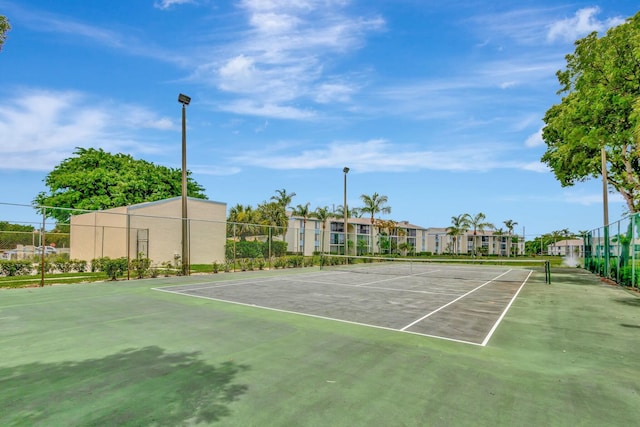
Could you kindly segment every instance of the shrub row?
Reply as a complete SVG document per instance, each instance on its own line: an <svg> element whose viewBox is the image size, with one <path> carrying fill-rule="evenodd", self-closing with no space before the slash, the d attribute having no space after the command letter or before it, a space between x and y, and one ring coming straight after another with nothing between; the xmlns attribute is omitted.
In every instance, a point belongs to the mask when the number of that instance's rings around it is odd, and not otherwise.
<svg viewBox="0 0 640 427"><path fill-rule="evenodd" d="M104 257L91 260L91 271L96 272L103 272L112 280L117 280L117 278L123 276L130 268L136 278L143 278L147 276L156 277L158 272L156 268L151 268L151 260L148 258L141 255L129 262L126 257L122 257L113 259L109 257Z"/></svg>
<svg viewBox="0 0 640 427"><path fill-rule="evenodd" d="M276 257L281 257L285 255L287 250L287 242L277 241L266 242L241 240L239 241L227 240L225 248L226 259L255 258L259 258L268 259L270 255Z"/></svg>
<svg viewBox="0 0 640 427"><path fill-rule="evenodd" d="M30 260L0 260L0 274L7 276L31 275L36 271L40 271L41 267L41 263L35 263ZM87 267L87 262L82 260L70 260L66 257L56 257L49 260L45 261L44 268L45 272L49 273L58 272L62 273L79 272L85 272Z"/></svg>

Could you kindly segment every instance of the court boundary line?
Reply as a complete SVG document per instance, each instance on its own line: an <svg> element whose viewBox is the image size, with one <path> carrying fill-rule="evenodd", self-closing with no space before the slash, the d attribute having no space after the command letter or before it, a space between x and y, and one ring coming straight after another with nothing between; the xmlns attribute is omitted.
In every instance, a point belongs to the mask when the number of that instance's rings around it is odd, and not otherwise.
<svg viewBox="0 0 640 427"><path fill-rule="evenodd" d="M246 307L255 308L289 314L299 315L323 320L334 321L354 325L384 330L393 332L397 332L449 341L453 342L478 346L482 346L482 344L458 339L409 331L402 330L393 328L340 319L324 316L281 309L253 304L245 303L198 295L194 295L181 292L168 290L160 288L151 288L152 290L183 296L191 297L226 303L238 305Z"/></svg>
<svg viewBox="0 0 640 427"><path fill-rule="evenodd" d="M355 325L411 334L420 336L485 347L509 309L532 274L534 270L528 270L528 274L499 317L481 343L405 330L491 283L515 269L508 269L490 280L463 294L451 301L400 329L352 321L319 315L288 310L206 296L190 294L186 292L238 285L252 285L279 280L285 281L291 277L289 281L294 282L293 277L306 275L302 273L289 276L270 277L262 280L249 280L237 279L223 280L219 282L205 282L150 288L154 290L177 295L186 296L256 308L283 313L299 315L320 319L345 323ZM374 287L368 287L361 285L350 285L309 280L297 280L301 283L344 286L365 289L376 289L385 291L398 292L420 293L425 294L433 292ZM176 291L167 289L186 286L198 286L205 285L209 286L190 288L184 288ZM437 293L444 296L450 293ZM376 283L381 281L369 282Z"/></svg>
<svg viewBox="0 0 640 427"><path fill-rule="evenodd" d="M499 275L477 287L469 291L455 299L431 312L409 324L400 330L403 331L411 327L429 317L438 312L451 305L474 292L480 289L512 271L514 270L509 268L509 270Z"/></svg>
<svg viewBox="0 0 640 427"><path fill-rule="evenodd" d="M487 345L493 334L497 329L499 325L502 321L506 315L511 306L533 273L533 271L529 271L528 275L523 282L509 302L498 319L485 338L482 343L483 347Z"/></svg>

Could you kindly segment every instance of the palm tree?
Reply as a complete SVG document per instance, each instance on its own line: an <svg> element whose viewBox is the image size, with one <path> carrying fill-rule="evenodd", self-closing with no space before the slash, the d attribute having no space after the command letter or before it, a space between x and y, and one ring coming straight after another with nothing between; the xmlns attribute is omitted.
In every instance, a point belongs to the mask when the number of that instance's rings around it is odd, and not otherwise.
<svg viewBox="0 0 640 427"><path fill-rule="evenodd" d="M458 236L464 235L470 227L470 216L467 214L459 214L461 215L451 217L452 222L451 226L447 228L447 234L453 238L453 249L458 255L460 252L460 248Z"/></svg>
<svg viewBox="0 0 640 427"><path fill-rule="evenodd" d="M498 255L501 255L500 251L501 247L501 244L500 246L502 236L505 234L503 228L499 228L494 231L493 235L495 236L494 239L494 253ZM497 241L498 245L497 250L495 247Z"/></svg>
<svg viewBox="0 0 640 427"><path fill-rule="evenodd" d="M363 215L359 208L348 208L348 218L359 218ZM336 218L344 218L344 208L342 204L336 206L334 214L335 214Z"/></svg>
<svg viewBox="0 0 640 427"><path fill-rule="evenodd" d="M292 200L296 195L296 193L295 192L291 193L287 193L286 189L283 188L282 190L276 190L277 196L272 196L271 199L280 205L286 210L287 208L290 204Z"/></svg>
<svg viewBox="0 0 640 427"><path fill-rule="evenodd" d="M311 215L317 219L322 223L322 237L321 235L322 241L321 252L324 253L325 232L327 220L333 216L328 207L327 206L323 207L317 207Z"/></svg>
<svg viewBox="0 0 640 427"><path fill-rule="evenodd" d="M243 239L250 235L255 234L257 230L257 225L258 221L257 216L257 212L249 205L237 204L230 209L227 221L229 225L227 233L229 237L239 237Z"/></svg>
<svg viewBox="0 0 640 427"><path fill-rule="evenodd" d="M292 215L298 216L303 218L303 226L302 230L303 242L302 252L304 255L304 247L306 239L305 238L306 223L311 213L309 209L310 202L308 202L304 205L298 204L292 211Z"/></svg>
<svg viewBox="0 0 640 427"><path fill-rule="evenodd" d="M365 206L358 210L364 214L370 214L371 218L371 237L372 253L374 253L373 246L374 227L375 221L375 216L380 213L385 214L389 214L391 211L391 207L385 206L388 201L388 197L383 195L379 195L376 191L371 197L363 193L360 197Z"/></svg>
<svg viewBox="0 0 640 427"><path fill-rule="evenodd" d="M485 221L486 217L484 213L480 212L473 217L469 217L469 222L470 226L473 230L473 240L474 256L478 255L477 254L477 236L478 232L483 233L485 229L493 229L495 228L493 224Z"/></svg>
<svg viewBox="0 0 640 427"><path fill-rule="evenodd" d="M272 196L271 200L281 207L285 217L286 217L286 211L290 204L293 198L296 194L295 192L289 193L284 188L281 190L276 190L277 196ZM281 225L282 229L282 235L284 240L287 231L288 225L288 221L285 221L283 225ZM282 219L280 217L276 222L280 223ZM276 214L273 212L272 216ZM267 205L265 202L263 205Z"/></svg>
<svg viewBox="0 0 640 427"><path fill-rule="evenodd" d="M282 234L283 241L287 232L288 220L285 208L280 204L276 202L264 202L257 207L259 221L261 225L278 230L280 231L272 234L277 235Z"/></svg>
<svg viewBox="0 0 640 427"><path fill-rule="evenodd" d="M512 243L511 236L514 228L518 223L514 221L509 219L502 222L504 223L508 230L508 238L507 251L508 257L510 256L511 252L511 245Z"/></svg>

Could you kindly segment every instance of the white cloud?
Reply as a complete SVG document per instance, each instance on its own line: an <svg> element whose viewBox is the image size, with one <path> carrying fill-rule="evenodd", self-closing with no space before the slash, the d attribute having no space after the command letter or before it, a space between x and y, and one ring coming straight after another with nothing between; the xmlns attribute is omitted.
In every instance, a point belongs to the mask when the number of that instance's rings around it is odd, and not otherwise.
<svg viewBox="0 0 640 427"><path fill-rule="evenodd" d="M221 78L221 89L228 91L240 92L255 85L258 79L257 72L254 60L243 55L240 55L228 60L219 70L219 74Z"/></svg>
<svg viewBox="0 0 640 427"><path fill-rule="evenodd" d="M0 156L3 160L0 165L4 169L49 170L63 159L69 156L76 147L100 147L106 150L149 150L135 136L140 129L160 130L177 129L170 119L158 115L139 106L125 105L117 107L103 103L94 104L88 96L79 92L65 91L23 90L20 97L4 96L5 101L0 104L0 135L6 136L0 146Z"/></svg>
<svg viewBox="0 0 640 427"><path fill-rule="evenodd" d="M548 41L555 41L559 39L563 41L573 41L582 37L592 32L603 32L610 28L621 24L625 22L624 18L618 17L608 18L603 21L596 18L600 11L599 7L589 7L578 10L573 17L560 20L555 22L550 25L547 35Z"/></svg>
<svg viewBox="0 0 640 427"><path fill-rule="evenodd" d="M280 144L260 150L256 150L231 158L232 162L244 166L256 166L276 170L333 168L340 167L347 163L355 170L362 172L398 172L424 170L459 171L486 171L494 169L518 169L533 170L532 166L524 165L516 161L505 160L509 155L508 149L498 145L480 144L457 147L423 150L410 146L395 144L383 139L373 139L364 142L343 141L333 142L317 148L305 148L296 152L297 147L291 144Z"/></svg>
<svg viewBox="0 0 640 427"><path fill-rule="evenodd" d="M525 146L530 147L535 147L544 145L544 142L542 138L542 128L540 128L537 132L529 136L525 141Z"/></svg>
<svg viewBox="0 0 640 427"><path fill-rule="evenodd" d="M471 18L472 24L472 28L481 33L482 41L477 47L484 48L495 43L502 44L507 39L523 45L534 45L540 42L544 29L548 22L548 10L542 9L516 9L498 13L477 15ZM498 50L502 50L501 46Z"/></svg>
<svg viewBox="0 0 640 427"><path fill-rule="evenodd" d="M317 92L314 98L317 103L326 104L334 102L340 102L345 103L350 101L351 97L356 91L355 87L346 83L336 82L326 82L318 85L316 89Z"/></svg>
<svg viewBox="0 0 640 427"><path fill-rule="evenodd" d="M545 164L539 161L534 161L536 162L531 162L523 164L521 167L522 171L523 170L540 173L545 173L550 172L550 171L549 167Z"/></svg>
<svg viewBox="0 0 640 427"><path fill-rule="evenodd" d="M212 85L232 96L240 96L222 109L229 111L243 111L247 114L266 116L272 111L278 118L307 119L309 114L291 105L310 100L320 104L337 101L348 102L352 94L359 90L362 85L354 80L358 75L353 73L348 77L331 74L336 57L350 53L363 45L368 34L381 30L384 26L384 20L376 16L372 17L352 16L343 7L349 2L342 0L246 0L238 3L246 18L247 31L236 31L232 38L237 41L225 46L223 51L216 52L214 58L202 62L191 75L192 80Z"/></svg>
<svg viewBox="0 0 640 427"><path fill-rule="evenodd" d="M222 111L230 112L242 115L250 115L269 118L291 119L298 120L308 120L316 117L316 113L310 110L304 110L293 107L270 103L261 103L248 100L238 100L223 105L219 107Z"/></svg>
<svg viewBox="0 0 640 427"><path fill-rule="evenodd" d="M585 193L577 190L571 189L573 190L568 190L563 193L562 201L573 204L577 204L586 206L597 205L602 205L603 201L602 193ZM624 198L618 193L612 193L608 195L608 201L611 203L625 203Z"/></svg>
<svg viewBox="0 0 640 427"><path fill-rule="evenodd" d="M175 5L179 5L184 4L193 3L196 1L192 0L159 0L154 3L154 7L164 10L168 9Z"/></svg>
<svg viewBox="0 0 640 427"><path fill-rule="evenodd" d="M270 12L268 13L255 13L250 18L250 24L259 31L263 33L272 34L285 33L294 30L302 21L297 17L286 14L282 14Z"/></svg>

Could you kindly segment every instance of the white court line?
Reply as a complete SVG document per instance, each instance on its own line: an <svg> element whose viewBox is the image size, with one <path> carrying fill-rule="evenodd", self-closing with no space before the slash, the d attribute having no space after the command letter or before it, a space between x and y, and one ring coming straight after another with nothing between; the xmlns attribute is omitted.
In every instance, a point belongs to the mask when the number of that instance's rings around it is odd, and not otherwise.
<svg viewBox="0 0 640 427"><path fill-rule="evenodd" d="M409 324L401 329L399 330L403 331L425 319L454 303L465 297L478 290L508 273L513 270L511 269L506 271L481 285L464 294L444 305L422 317Z"/></svg>
<svg viewBox="0 0 640 427"><path fill-rule="evenodd" d="M305 313L281 309L234 301L204 296L187 294L179 291L174 291L161 288L152 288L152 290L190 297L210 300L266 310L289 314L299 315L319 319L339 322L354 325L396 332L401 332L421 336L449 341L459 343L480 346L479 343L434 335L427 334L409 331L405 331L388 327L374 325L352 321Z"/></svg>
<svg viewBox="0 0 640 427"><path fill-rule="evenodd" d="M206 282L188 284L176 285L172 285L154 288L151 289L163 291L162 290L173 288L180 288L180 292L183 291L191 291L203 289L221 288L222 287L241 285L253 285L260 284L266 282L270 282L275 281L279 278L269 278L257 280L247 280L239 279L225 280L217 282L208 281ZM197 287L190 287L195 286Z"/></svg>
<svg viewBox="0 0 640 427"><path fill-rule="evenodd" d="M503 319L518 295L530 277L533 273L533 271L530 271L528 276L525 279L502 313L484 340L481 345L486 346L491 337Z"/></svg>
<svg viewBox="0 0 640 427"><path fill-rule="evenodd" d="M425 291L405 289L391 288L372 286L367 286L366 290L367 289L381 290L394 292L397 293L407 292L410 293L431 294L444 295L458 295L458 292L445 292ZM362 285L352 285L340 283L330 282L317 281L313 280L289 280L295 283L300 283L317 284L331 286L338 286L354 288L362 288ZM377 283L382 281L376 282L369 282L372 283Z"/></svg>
<svg viewBox="0 0 640 427"><path fill-rule="evenodd" d="M369 286L369 285L383 282L387 281L391 281L404 279L408 277L414 277L430 273L440 271L438 270L435 270L427 272L398 276L391 277L387 279L380 280L369 282L367 282L357 285L359 287Z"/></svg>

